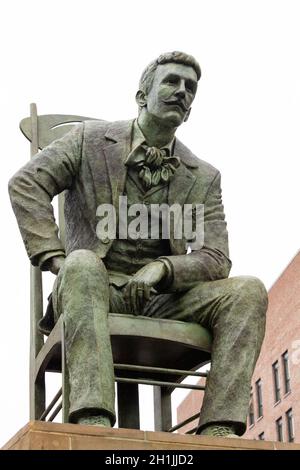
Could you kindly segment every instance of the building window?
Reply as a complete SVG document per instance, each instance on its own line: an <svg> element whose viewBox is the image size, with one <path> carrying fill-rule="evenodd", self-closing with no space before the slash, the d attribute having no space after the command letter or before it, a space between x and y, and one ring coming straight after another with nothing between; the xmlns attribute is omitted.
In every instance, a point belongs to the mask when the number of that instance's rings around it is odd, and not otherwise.
<svg viewBox="0 0 300 470"><path fill-rule="evenodd" d="M262 395L262 382L260 378L256 383L256 389L257 407L258 417L262 417L263 416L263 412Z"/></svg>
<svg viewBox="0 0 300 470"><path fill-rule="evenodd" d="M294 433L293 416L292 409L289 409L286 413L287 429L288 437L288 441L290 442L294 442Z"/></svg>
<svg viewBox="0 0 300 470"><path fill-rule="evenodd" d="M289 362L288 359L288 351L287 351L283 354L282 355L283 368L284 374L284 381L285 393L287 393L291 391L290 382Z"/></svg>
<svg viewBox="0 0 300 470"><path fill-rule="evenodd" d="M280 399L280 391L279 372L279 365L277 360L272 366L273 374L274 395L275 403L277 403Z"/></svg>
<svg viewBox="0 0 300 470"><path fill-rule="evenodd" d="M265 440L265 437L264 432L263 432L259 434L258 439L261 440Z"/></svg>
<svg viewBox="0 0 300 470"><path fill-rule="evenodd" d="M283 424L282 417L281 417L276 420L276 426L277 440L282 442L283 440Z"/></svg>
<svg viewBox="0 0 300 470"><path fill-rule="evenodd" d="M249 413L249 426L252 426L254 423L254 415L253 398L253 394L252 391L250 396Z"/></svg>

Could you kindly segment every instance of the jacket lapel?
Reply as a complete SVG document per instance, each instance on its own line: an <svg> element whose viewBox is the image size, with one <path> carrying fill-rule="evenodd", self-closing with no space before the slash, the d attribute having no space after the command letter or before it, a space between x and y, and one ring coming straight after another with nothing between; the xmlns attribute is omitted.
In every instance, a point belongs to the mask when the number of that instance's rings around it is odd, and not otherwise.
<svg viewBox="0 0 300 470"><path fill-rule="evenodd" d="M112 193L112 202L115 208L118 209L118 200L119 196L124 190L126 178L126 168L124 164L126 158L130 151L132 127L134 121L122 121L112 123L105 135L108 144L103 148L110 181Z"/></svg>
<svg viewBox="0 0 300 470"><path fill-rule="evenodd" d="M195 182L196 178L190 170L185 166L187 165L194 168L198 167L198 163L196 157L194 157L188 149L177 139L174 151L174 154L180 158L181 162L173 177L170 181L169 187L168 200L169 204L177 203L181 205L185 202L190 191Z"/></svg>

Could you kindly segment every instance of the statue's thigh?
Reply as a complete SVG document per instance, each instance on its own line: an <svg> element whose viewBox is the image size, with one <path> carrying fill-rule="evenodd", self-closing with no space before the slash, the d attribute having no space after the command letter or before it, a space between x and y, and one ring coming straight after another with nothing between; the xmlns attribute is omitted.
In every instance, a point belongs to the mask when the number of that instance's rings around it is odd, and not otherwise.
<svg viewBox="0 0 300 470"><path fill-rule="evenodd" d="M182 321L198 323L204 326L209 326L211 316L214 315L222 309L222 305L228 300L235 287L235 282L232 278L213 281L199 282L187 291L178 293L164 294L160 294L153 297L144 307L143 315L155 317L172 319Z"/></svg>

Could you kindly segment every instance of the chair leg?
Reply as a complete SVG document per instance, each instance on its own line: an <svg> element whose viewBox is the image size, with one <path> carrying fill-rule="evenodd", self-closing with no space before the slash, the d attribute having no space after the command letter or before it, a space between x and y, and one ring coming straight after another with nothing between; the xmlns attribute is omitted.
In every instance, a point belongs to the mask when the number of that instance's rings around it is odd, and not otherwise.
<svg viewBox="0 0 300 470"><path fill-rule="evenodd" d="M44 344L43 335L38 331L37 324L42 317L43 313L43 301L42 278L42 274L39 268L31 266L30 273L30 354L30 420L39 420L45 409L45 373L43 372L40 376L36 378L36 358Z"/></svg>
<svg viewBox="0 0 300 470"><path fill-rule="evenodd" d="M64 336L64 325L62 321L62 338L61 342L62 346L61 350L62 358L62 422L64 423L68 423L69 421L69 392L70 394L69 378L67 366L66 361L65 345Z"/></svg>
<svg viewBox="0 0 300 470"><path fill-rule="evenodd" d="M46 402L45 397L45 375L43 374L41 378L39 378L35 383L33 377L30 386L30 420L39 420L45 410L45 406Z"/></svg>
<svg viewBox="0 0 300 470"><path fill-rule="evenodd" d="M118 414L118 422L119 428L140 429L139 404L139 399L138 384L121 383L117 383Z"/></svg>
<svg viewBox="0 0 300 470"><path fill-rule="evenodd" d="M153 386L154 400L154 421L155 431L168 431L172 426L172 421L171 398L171 393L165 388L158 386Z"/></svg>

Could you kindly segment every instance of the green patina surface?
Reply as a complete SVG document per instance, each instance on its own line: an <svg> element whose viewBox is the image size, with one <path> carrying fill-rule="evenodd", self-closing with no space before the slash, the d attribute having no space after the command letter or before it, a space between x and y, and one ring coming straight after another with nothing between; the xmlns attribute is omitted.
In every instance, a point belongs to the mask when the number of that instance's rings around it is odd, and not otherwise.
<svg viewBox="0 0 300 470"><path fill-rule="evenodd" d="M174 136L177 128L188 120L200 77L200 67L194 58L183 53L169 53L161 56L147 67L142 76L136 98L140 113L136 120L112 122L87 119L67 131L55 126L60 117L52 115L53 127L50 138L43 126L46 120L40 122L41 145L42 151L13 176L9 185L10 197L28 255L33 265L57 274L47 318L42 321L50 327L63 314L65 327L66 355L70 381L70 422L84 422L92 415L91 422L114 423L114 374L108 320L108 312L182 321L203 326L213 335L212 364L200 418L199 430L215 423L229 423L233 432L244 433L250 393L250 381L263 339L267 296L264 286L255 277L228 278L230 267L227 230L221 195L220 174L214 167L198 158ZM117 210L120 195L127 195L130 203L156 203L204 205L204 246L187 254L186 237L177 238L171 228L169 240L111 240L97 235L97 208L102 204L113 204ZM65 190L65 244L60 240L51 204L53 197ZM22 129L26 135L30 133L24 120Z"/></svg>

